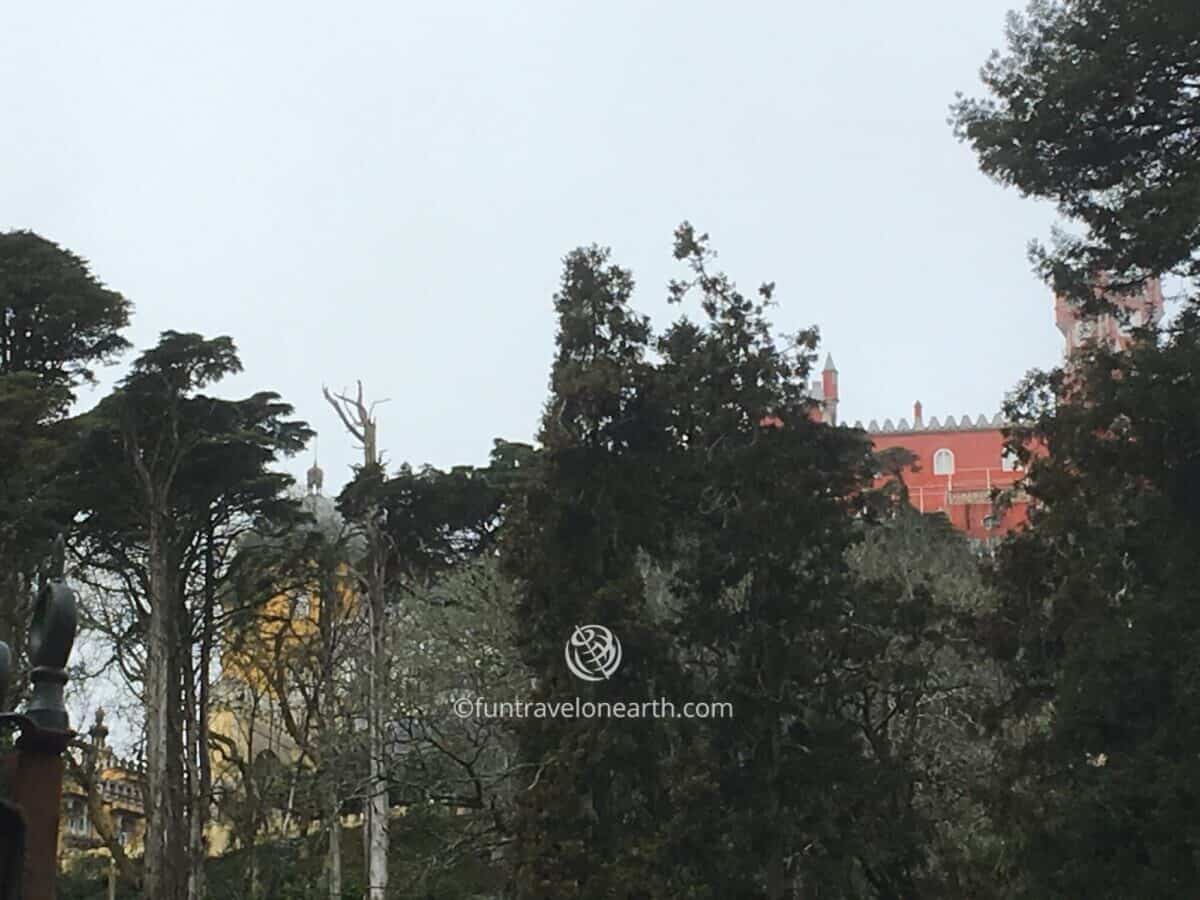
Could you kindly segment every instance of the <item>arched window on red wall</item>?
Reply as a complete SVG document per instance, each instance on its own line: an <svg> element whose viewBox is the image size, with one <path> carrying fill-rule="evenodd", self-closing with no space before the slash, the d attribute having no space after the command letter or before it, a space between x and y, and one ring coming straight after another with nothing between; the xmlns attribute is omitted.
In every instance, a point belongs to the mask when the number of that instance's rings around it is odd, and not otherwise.
<svg viewBox="0 0 1200 900"><path fill-rule="evenodd" d="M953 475L955 470L954 454L950 449L942 448L935 452L933 458L933 471L934 475Z"/></svg>

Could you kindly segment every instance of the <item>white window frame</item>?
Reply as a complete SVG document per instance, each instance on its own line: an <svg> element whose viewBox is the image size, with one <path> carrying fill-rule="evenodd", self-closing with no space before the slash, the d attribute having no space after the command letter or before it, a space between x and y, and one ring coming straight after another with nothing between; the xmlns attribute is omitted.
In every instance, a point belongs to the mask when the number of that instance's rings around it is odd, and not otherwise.
<svg viewBox="0 0 1200 900"><path fill-rule="evenodd" d="M948 448L940 448L933 453L933 475L950 476L955 473L955 459L953 451ZM948 460L948 466L943 463L942 460Z"/></svg>

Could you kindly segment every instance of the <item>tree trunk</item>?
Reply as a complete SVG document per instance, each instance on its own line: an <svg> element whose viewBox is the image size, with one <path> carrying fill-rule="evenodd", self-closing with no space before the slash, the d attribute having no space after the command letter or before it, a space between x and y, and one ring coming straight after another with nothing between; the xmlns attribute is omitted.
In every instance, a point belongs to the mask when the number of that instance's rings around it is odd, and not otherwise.
<svg viewBox="0 0 1200 900"><path fill-rule="evenodd" d="M385 741L382 723L384 653L382 644L386 566L386 549L377 518L378 510L372 503L364 514L368 548L366 582L366 613L369 635L367 717L368 783L365 807L364 835L367 878L367 900L385 900L388 883L388 822L390 809L385 768ZM377 424L372 415L372 408L364 400L362 383L358 382L356 399L334 395L324 388L324 395L350 433L361 442L366 470L381 466L377 443Z"/></svg>
<svg viewBox="0 0 1200 900"><path fill-rule="evenodd" d="M382 539L376 522L370 524L371 564L368 604L369 620L368 724L369 788L368 816L366 825L368 846L368 900L385 900L388 881L388 829L390 808L385 767L385 740L382 726L383 682L384 559L382 549Z"/></svg>
<svg viewBox="0 0 1200 900"><path fill-rule="evenodd" d="M67 758L67 768L69 777L78 783L85 793L89 820L109 853L111 862L110 878L115 878L118 873L131 886L139 885L140 877L136 865L129 857L120 841L119 830L103 800L99 776L100 767L95 745L89 745L82 767Z"/></svg>
<svg viewBox="0 0 1200 900"><path fill-rule="evenodd" d="M322 560L318 601L318 622L321 644L321 681L319 686L321 711L318 721L319 770L322 778L322 812L328 835L326 874L329 900L342 900L341 821L341 803L336 772L336 686L335 682L336 662L336 619L339 614L336 576L330 569L329 560Z"/></svg>
<svg viewBox="0 0 1200 900"><path fill-rule="evenodd" d="M185 702L183 706L186 786L190 814L187 819L188 833L188 844L187 897L191 900L197 900L197 869L202 867L202 861L196 853L201 835L199 817L197 816L199 776L196 755L198 743L198 724L195 706L197 671L190 651L183 661Z"/></svg>
<svg viewBox="0 0 1200 900"><path fill-rule="evenodd" d="M260 697L256 691L252 691L246 726L246 750L243 774L246 804L243 819L241 841L245 852L247 868L245 874L246 896L249 900L258 900L261 896L261 879L258 856L258 836L263 815L256 769L254 762L256 756L255 735L258 725Z"/></svg>
<svg viewBox="0 0 1200 900"><path fill-rule="evenodd" d="M166 515L156 502L151 514L149 531L150 607L144 699L146 710L146 787L145 894L154 900L185 900L186 855L183 830L181 702L181 682L178 617L178 601L175 595L175 573L172 569L165 532Z"/></svg>
<svg viewBox="0 0 1200 900"><path fill-rule="evenodd" d="M205 558L202 615L198 667L196 675L196 703L195 731L189 757L194 759L190 841L190 853L189 900L204 900L207 896L206 866L207 860L207 830L212 784L211 757L209 747L210 716L209 701L209 681L211 666L215 604L215 537L211 509L205 535Z"/></svg>
<svg viewBox="0 0 1200 900"><path fill-rule="evenodd" d="M326 867L327 871L328 895L329 900L342 900L342 880L340 804L338 799L336 785L330 776L325 789L325 814L328 825L328 850Z"/></svg>

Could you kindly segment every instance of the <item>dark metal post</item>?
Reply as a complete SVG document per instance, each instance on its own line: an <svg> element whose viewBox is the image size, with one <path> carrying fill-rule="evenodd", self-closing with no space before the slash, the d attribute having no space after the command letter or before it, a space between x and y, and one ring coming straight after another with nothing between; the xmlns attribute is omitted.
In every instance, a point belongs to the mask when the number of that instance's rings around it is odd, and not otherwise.
<svg viewBox="0 0 1200 900"><path fill-rule="evenodd" d="M61 539L56 544L52 564L37 597L29 641L33 693L25 713L0 713L0 725L16 726L20 731L16 752L5 759L9 800L0 799L0 848L16 847L7 858L0 849L0 900L54 900L56 891L59 817L64 767L63 755L72 736L63 699L67 662L77 627L78 615L75 596L64 580L65 548ZM0 687L6 686L11 673L11 652L0 642Z"/></svg>

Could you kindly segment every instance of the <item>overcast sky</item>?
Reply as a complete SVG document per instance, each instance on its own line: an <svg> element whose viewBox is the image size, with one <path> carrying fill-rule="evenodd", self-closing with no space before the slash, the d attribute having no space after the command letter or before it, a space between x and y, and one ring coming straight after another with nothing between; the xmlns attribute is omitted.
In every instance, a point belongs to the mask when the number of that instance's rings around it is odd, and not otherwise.
<svg viewBox="0 0 1200 900"><path fill-rule="evenodd" d="M318 430L328 489L337 489L357 456L319 393L363 379L370 397L392 399L379 409L380 440L390 462L483 463L495 437L530 441L545 397L555 329L552 304L563 254L581 243L607 244L638 279L638 305L662 326L678 312L664 303L673 228L684 218L711 234L723 267L745 288L776 280L780 331L817 324L840 369L843 419L901 417L920 399L928 416L995 413L1005 393L1027 369L1057 363L1061 347L1047 290L1031 273L1025 244L1048 231L1053 211L987 181L945 121L956 90L979 93L978 68L1001 39L1008 0L865 0L844 4L505 0L465 3L114 3L97 4L6 3L0 26L0 229L29 228L87 257L100 278L136 304L130 339L141 350L167 328L233 336L247 371L220 389L226 395L276 389Z"/></svg>

